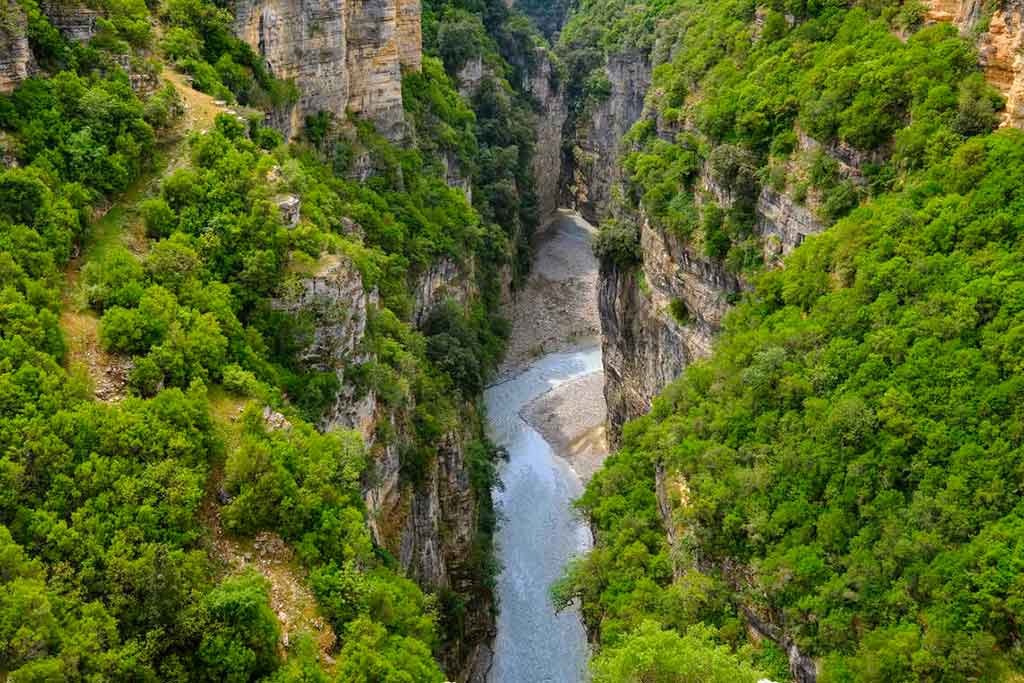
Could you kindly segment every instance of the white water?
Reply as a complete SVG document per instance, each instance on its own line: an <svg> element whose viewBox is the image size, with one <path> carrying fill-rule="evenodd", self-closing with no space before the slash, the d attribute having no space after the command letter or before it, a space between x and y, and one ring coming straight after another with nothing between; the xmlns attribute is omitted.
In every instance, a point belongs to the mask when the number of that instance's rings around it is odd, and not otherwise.
<svg viewBox="0 0 1024 683"><path fill-rule="evenodd" d="M557 385L601 369L601 350L596 347L544 356L530 365L522 374L488 389L485 394L492 439L508 450L509 460L500 471L505 490L495 491L495 500L504 518L496 536L498 558L504 568L498 578L499 611L493 663L489 683L576 683L584 680L589 649L577 611L567 610L555 615L548 591L570 558L590 548L590 532L571 508L571 502L582 493L582 482L565 460L555 455L550 445L518 415L524 405Z"/></svg>

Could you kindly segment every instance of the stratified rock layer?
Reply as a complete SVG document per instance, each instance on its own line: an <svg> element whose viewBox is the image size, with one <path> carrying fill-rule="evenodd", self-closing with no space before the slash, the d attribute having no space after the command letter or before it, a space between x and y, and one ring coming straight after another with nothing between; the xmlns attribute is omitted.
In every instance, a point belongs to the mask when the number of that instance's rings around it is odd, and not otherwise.
<svg viewBox="0 0 1024 683"><path fill-rule="evenodd" d="M16 0L0 0L3 8L3 20L0 20L0 93L10 92L22 81L31 76L35 69L35 64L27 36L27 18L24 11Z"/></svg>
<svg viewBox="0 0 1024 683"><path fill-rule="evenodd" d="M402 69L418 70L422 61L419 0L239 0L235 5L235 32L265 58L273 76L282 79L294 79L299 91L299 100L294 106L275 114L272 121L289 136L297 135L306 116L323 110L343 119L349 111L371 120L385 136L396 140L404 134L404 117L401 94Z"/></svg>

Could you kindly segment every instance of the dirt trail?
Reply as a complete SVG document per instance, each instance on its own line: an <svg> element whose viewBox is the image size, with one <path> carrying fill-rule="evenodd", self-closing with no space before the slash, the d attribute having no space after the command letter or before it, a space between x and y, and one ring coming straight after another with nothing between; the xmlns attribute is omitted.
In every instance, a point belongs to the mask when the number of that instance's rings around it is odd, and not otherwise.
<svg viewBox="0 0 1024 683"><path fill-rule="evenodd" d="M132 366L130 358L104 352L99 341L99 317L88 306L80 281L82 269L88 261L101 257L108 250L116 246L124 246L140 257L149 249L138 207L139 203L155 190L159 180L171 170L186 162L188 149L187 139L192 132L209 130L218 114L232 111L217 103L212 97L191 88L183 75L165 67L161 75L162 79L173 84L181 97L183 112L173 128L163 134L152 166L113 202L99 209L90 228L88 238L66 269L61 318L61 325L68 347L65 361L67 370L88 376L96 399L109 402L123 399L126 383Z"/></svg>

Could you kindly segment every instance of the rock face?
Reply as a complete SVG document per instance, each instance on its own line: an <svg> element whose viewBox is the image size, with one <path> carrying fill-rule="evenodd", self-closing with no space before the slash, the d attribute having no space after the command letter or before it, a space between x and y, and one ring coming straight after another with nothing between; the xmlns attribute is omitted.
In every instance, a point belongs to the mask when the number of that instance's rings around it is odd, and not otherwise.
<svg viewBox="0 0 1024 683"><path fill-rule="evenodd" d="M290 137L297 135L306 116L326 110L343 119L349 110L372 120L383 134L393 140L402 137L405 128L400 88L402 69L419 70L421 62L420 4L418 0L239 0L235 5L235 32L263 56L275 78L294 79L300 93L298 103L284 111L276 112L271 121Z"/></svg>
<svg viewBox="0 0 1024 683"><path fill-rule="evenodd" d="M980 59L987 80L1007 98L1007 102L1002 124L1017 127L1024 127L1024 57L1021 52L1024 47L1024 0L1005 0L996 4L989 19L987 29L977 33L977 45L980 52ZM926 0L927 20L935 22L952 22L966 36L973 34L987 13L985 0Z"/></svg>
<svg viewBox="0 0 1024 683"><path fill-rule="evenodd" d="M472 273L464 273L462 267L451 259L445 257L432 264L417 280L414 295L413 319L417 326L423 326L432 310L445 299L450 298L464 305L469 303L478 293Z"/></svg>
<svg viewBox="0 0 1024 683"><path fill-rule="evenodd" d="M709 353L713 336L718 329L732 293L739 291L742 283L719 263L697 254L676 238L653 229L643 218L641 228L642 262L639 266L624 268L608 261L602 263L598 294L602 333L603 361L606 380L605 396L608 407L608 439L613 447L618 444L624 422L649 412L653 398L691 362Z"/></svg>
<svg viewBox="0 0 1024 683"><path fill-rule="evenodd" d="M586 220L595 224L603 215L611 197L612 188L623 178L618 158L622 138L643 113L645 95L651 81L651 66L646 55L639 53L610 55L604 68L611 87L610 95L591 109L577 124L576 138L570 166L566 170L570 175L568 182L574 206Z"/></svg>
<svg viewBox="0 0 1024 683"><path fill-rule="evenodd" d="M82 43L88 42L97 33L97 20L100 16L99 12L88 7L83 3L68 2L58 0L43 3L42 8L48 19L61 33L64 37L70 41Z"/></svg>
<svg viewBox="0 0 1024 683"><path fill-rule="evenodd" d="M821 232L825 228L822 224L806 206L797 203L786 193L776 191L766 186L760 192L756 206L757 222L756 229L763 239L765 263L773 264L778 257L787 255L809 235Z"/></svg>
<svg viewBox="0 0 1024 683"><path fill-rule="evenodd" d="M0 20L0 93L10 93L19 83L32 75L35 70L35 62L29 44L27 34L27 16L17 0L0 0L3 16Z"/></svg>
<svg viewBox="0 0 1024 683"><path fill-rule="evenodd" d="M568 111L564 94L555 79L555 74L548 55L542 50L537 50L538 66L529 77L526 88L540 106L536 122L536 148L531 163L536 186L539 210L542 220L555 212L560 206L560 181L562 174L562 134Z"/></svg>
<svg viewBox="0 0 1024 683"><path fill-rule="evenodd" d="M436 454L414 481L403 473L402 456L412 442L411 405L394 409L379 402L373 392L360 392L345 380L345 370L372 359L363 347L369 313L379 300L375 291L366 292L360 272L344 257L324 256L316 269L289 292L273 302L274 308L292 314L306 324L298 358L307 368L337 373L342 386L320 424L320 429L355 429L362 434L370 452L370 465L362 486L370 530L376 542L397 558L408 575L430 592L454 591L468 598L459 636L442 653L442 662L452 680L465 681L479 650L490 640L493 628L491 588L481 584L475 552L480 501L471 483L466 451L471 435L460 427L442 436ZM442 298L462 286L467 297L475 294L463 284L462 271L453 263L442 260L422 278L417 289L417 306L424 314Z"/></svg>

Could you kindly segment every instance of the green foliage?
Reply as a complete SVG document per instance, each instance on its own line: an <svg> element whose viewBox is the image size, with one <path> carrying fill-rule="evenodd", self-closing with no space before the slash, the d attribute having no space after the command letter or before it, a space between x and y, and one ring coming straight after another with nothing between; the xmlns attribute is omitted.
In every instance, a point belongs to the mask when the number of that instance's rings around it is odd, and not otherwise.
<svg viewBox="0 0 1024 683"><path fill-rule="evenodd" d="M249 573L227 579L204 597L201 609L206 613L208 621L199 648L198 657L203 666L201 680L243 682L256 679L272 672L278 665L276 648L280 635L276 618L268 603L269 582L257 574Z"/></svg>
<svg viewBox="0 0 1024 683"><path fill-rule="evenodd" d="M124 80L111 79L90 81L69 72L62 72L47 80L30 79L8 96L0 98L0 127L13 131L20 138L19 161L62 183L77 183L93 194L87 198L94 201L98 195L124 190L139 173L152 154L155 138L153 129L145 119L143 106Z"/></svg>
<svg viewBox="0 0 1024 683"><path fill-rule="evenodd" d="M601 259L606 259L622 267L626 267L638 263L641 255L639 237L639 232L636 226L627 220L613 219L603 220L593 244L594 254Z"/></svg>
<svg viewBox="0 0 1024 683"><path fill-rule="evenodd" d="M894 24L917 25L898 3L781 6L768 8L759 35L755 35L753 5L745 0L712 4L683 1L664 6L641 6L625 1L588 2L578 8L562 36L563 50L578 51L581 41L599 44L611 55L650 44L632 35L647 25L666 47L653 51L652 114L635 125L623 163L628 175L628 204L643 207L653 226L698 243L698 226L706 256L725 261L732 270L749 270L756 261L756 245L752 243L753 207L762 183L768 180L777 192L787 192L783 164L799 165L809 152L795 134L796 128L820 144L812 164L832 161L834 168L824 174L811 169L809 182L796 178L789 194L800 202L811 198L820 220L829 225L854 210L866 198L899 186L901 173L940 161L966 137L992 131L1003 102L978 71L975 49L950 26L939 24L918 30L903 42L892 33ZM701 168L715 188L724 214L708 213L699 198L702 183ZM858 151L878 153L895 140L891 162L857 161ZM603 68L603 54L572 77L586 91L590 70ZM844 158L863 174L836 167L832 157ZM791 28L782 14L796 18Z"/></svg>
<svg viewBox="0 0 1024 683"><path fill-rule="evenodd" d="M803 652L824 659L823 681L996 680L1008 669L1020 669L1013 646L1022 548L1020 541L1021 358L1016 341L1024 313L1019 296L1022 256L1013 217L1024 200L1024 140L1018 131L1004 131L964 143L946 161L908 179L906 189L871 201L792 253L784 268L760 276L755 291L731 313L711 359L694 365L656 401L652 414L626 426L624 446L591 481L580 503L599 532L595 551L572 567L555 592L560 602L582 597L584 615L610 649L629 642L628 633L647 618L680 631L698 621L716 627L720 640L742 644L735 603L780 615ZM677 505L674 521L681 538L674 554L667 547L654 493L656 468L686 482L686 501ZM731 580L729 566L751 572L741 584ZM681 612L671 594L683 589L689 614ZM707 574L703 588L693 580L698 566Z"/></svg>
<svg viewBox="0 0 1024 683"><path fill-rule="evenodd" d="M683 637L673 630L662 630L655 622L645 622L620 644L604 650L592 663L595 683L647 683L683 681L699 681L703 683L754 683L762 676L722 646L714 644L711 632L701 627L693 627Z"/></svg>
<svg viewBox="0 0 1024 683"><path fill-rule="evenodd" d="M481 57L488 39L486 31L480 17L465 10L448 8L440 20L437 30L437 50L438 54L452 73L458 72L469 60Z"/></svg>
<svg viewBox="0 0 1024 683"><path fill-rule="evenodd" d="M271 75L263 57L255 53L249 45L235 35L232 29L233 17L229 11L206 0L167 0L161 4L160 14L167 27L159 46L167 58L192 75L197 89L215 96L260 108L271 108L297 102L298 93L294 83L278 80Z"/></svg>
<svg viewBox="0 0 1024 683"><path fill-rule="evenodd" d="M669 311L672 316L679 324L684 325L690 321L690 315L684 299L677 298L670 301L669 306Z"/></svg>
<svg viewBox="0 0 1024 683"><path fill-rule="evenodd" d="M537 217L530 168L533 141L530 102L515 88L534 59L536 31L498 1L487 9L451 6L441 44L428 27L432 53L482 55L492 74L471 107L458 95L442 61L428 56L421 72L406 75L403 95L419 146L392 145L361 120L343 140L329 115L313 116L308 132L318 149L292 144L255 122L220 116L211 130L190 138L168 177L140 182L181 107L175 86L167 86L140 102L119 65L150 41L150 12L140 0L102 0L97 35L89 44L69 46L30 0L25 0L33 49L44 69L76 69L25 82L0 100L0 129L19 166L0 173L0 506L0 571L6 590L0 604L0 676L13 680L326 680L310 642L301 639L281 661L277 619L269 607L266 581L253 573L223 578L208 554L207 511L215 507L227 532L242 537L273 531L295 549L325 613L339 631L335 680L443 681L434 653L464 636L457 606L490 599L497 452L484 440L474 402L501 350L505 328L496 318L501 269L523 255ZM478 527L456 591L445 592L443 607L386 564L370 537L362 495L367 455L355 433L318 434L312 427L336 401L344 380L356 391L373 390L395 421L382 420L375 443L398 448L405 483L424 480L441 448L464 448L473 494L479 502ZM160 6L160 48L202 91L265 110L295 102L295 87L272 78L265 60L234 35L230 12L205 0L172 0ZM370 362L313 369L298 358L312 322L277 305L321 257L352 262L375 297L367 333L353 356ZM80 283L84 299L99 317L99 342L108 353L131 357L127 397L114 405L95 402L84 371L61 369L66 347L59 327L65 267L73 253L85 253ZM413 283L439 262L477 276L481 298L416 313L425 329L414 326ZM286 192L302 198L302 222L286 230L273 200ZM116 238L123 216L140 217L148 239L125 250ZM105 219L102 244L88 250L89 224L101 202L121 203ZM448 181L445 171L473 182L474 205ZM357 181L347 175L357 153L373 167ZM344 589L349 578L360 588L349 612ZM516 53L515 68L501 56Z"/></svg>

